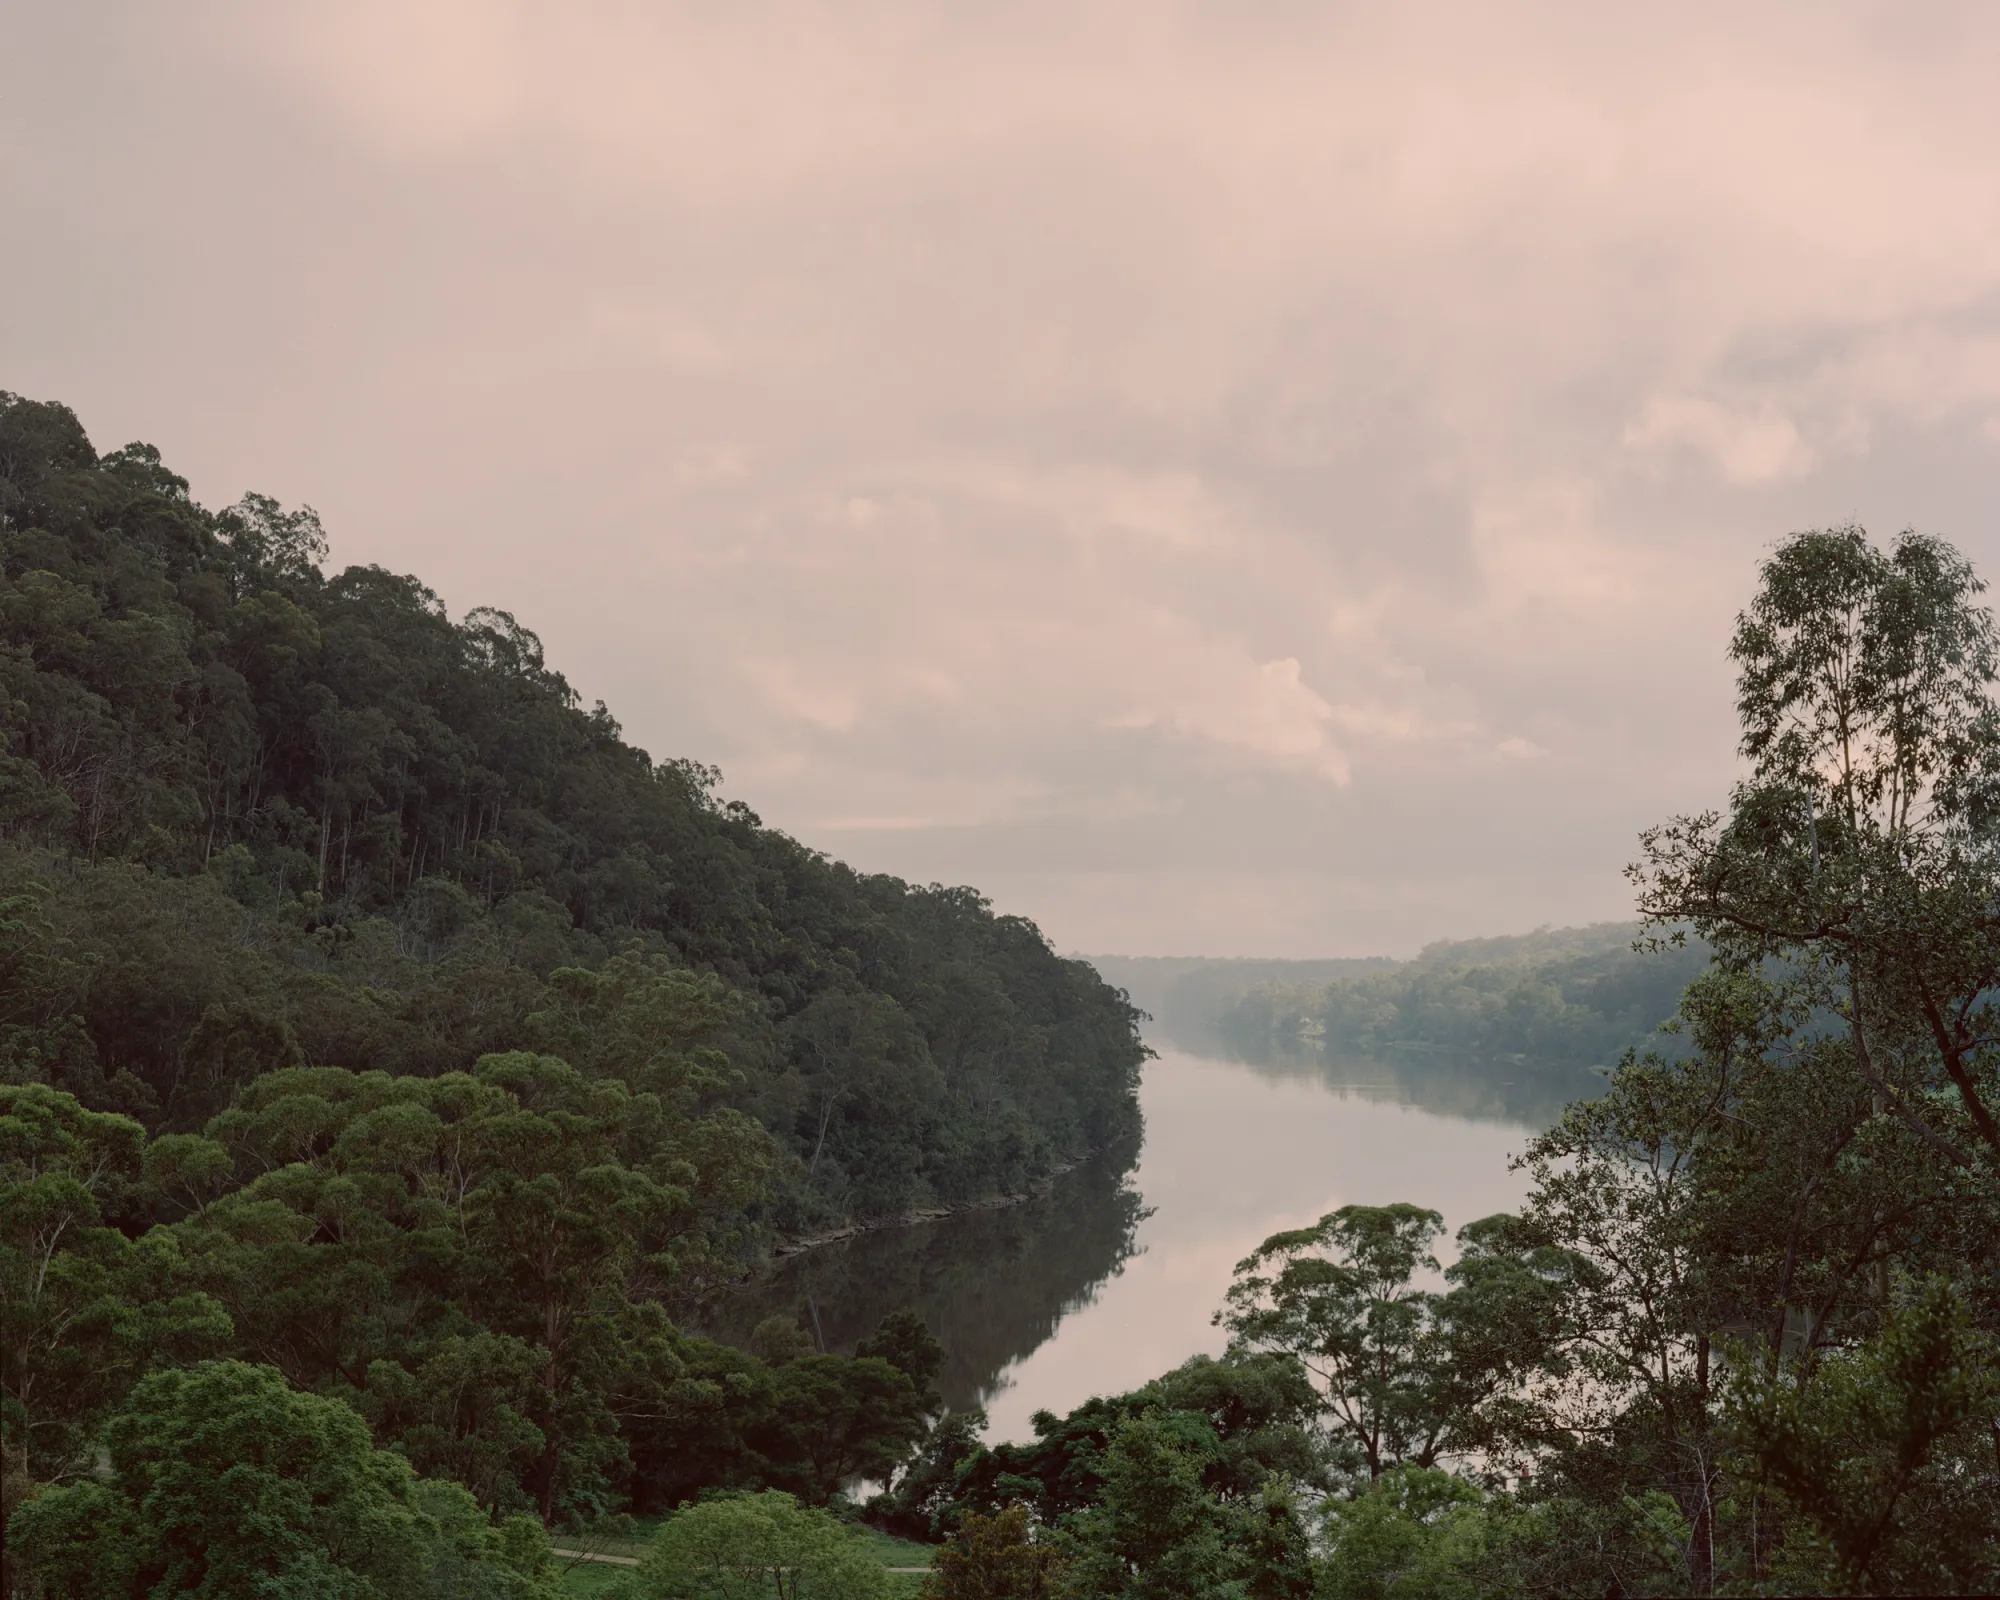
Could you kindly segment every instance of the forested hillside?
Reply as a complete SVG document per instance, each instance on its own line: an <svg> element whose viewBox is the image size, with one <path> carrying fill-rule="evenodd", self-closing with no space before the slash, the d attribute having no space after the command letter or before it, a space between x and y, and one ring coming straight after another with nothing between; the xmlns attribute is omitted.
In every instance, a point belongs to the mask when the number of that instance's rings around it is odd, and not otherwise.
<svg viewBox="0 0 2000 1600"><path fill-rule="evenodd" d="M525 631L493 611L452 622L419 583L372 569L326 577L314 518L257 499L213 516L142 446L99 458L64 409L0 401L0 833L0 1379L7 1600L339 1595L371 1600L555 1600L551 1537L598 1537L624 1512L675 1509L620 1592L647 1600L769 1592L888 1600L892 1581L840 1519L862 1480L877 1524L940 1542L931 1600L1360 1600L1428 1596L1995 1593L2000 1579L2000 635L1970 563L1941 540L1839 527L1776 545L1732 637L1744 775L1718 807L1646 831L1634 875L1642 924L1449 946L1242 1011L1245 1027L1413 1063L1511 1055L1601 1061L1676 1009L1677 1033L1629 1053L1522 1149L1519 1213L1450 1219L1426 1205L1421 1166L1393 1204L1345 1204L1250 1251L1215 1310L1229 1347L996 1441L937 1392L948 1356L890 1283L938 1270L911 1258L827 1352L781 1296L731 1345L684 1325L777 1232L1033 1183L1065 1158L1132 1134L1140 1047L1124 997L971 894L855 876L721 801L705 768L652 762L574 699ZM1140 1198L1124 1191L1066 1242L1109 1271L1132 1251ZM1002 1349L1028 1343L1060 1294L1018 1272L1019 1303L981 1316ZM1031 1228L1002 1218L985 1235L1002 1252Z"/></svg>
<svg viewBox="0 0 2000 1600"><path fill-rule="evenodd" d="M994 916L975 893L860 875L768 828L740 802L721 801L714 770L632 748L602 704L586 711L530 633L505 612L481 608L454 622L418 579L368 567L327 575L318 520L254 495L221 515L205 511L147 446L99 456L67 409L0 399L0 719L0 883L10 898L0 1022L9 1077L46 1081L159 1128L195 1130L256 1072L298 1063L434 1076L505 1048L553 1045L535 1016L592 984L556 971L674 973L705 1010L686 1039L727 1055L709 1099L738 1107L772 1135L779 1227L1014 1190L1133 1127L1137 1047L1130 1012L1087 966L1057 959L1032 924Z"/></svg>
<svg viewBox="0 0 2000 1600"><path fill-rule="evenodd" d="M1314 1045L1333 1055L1447 1052L1475 1060L1512 1060L1552 1066L1609 1066L1674 1016L1683 991L1709 961L1709 949L1700 939L1636 952L1632 945L1654 931L1635 923L1551 930L1511 937L1439 942L1425 948L1415 960L1341 976L1319 985L1267 981L1221 1004L1214 1025L1222 1037L1246 1049L1273 1039Z"/></svg>
<svg viewBox="0 0 2000 1600"><path fill-rule="evenodd" d="M265 1407L264 1373L360 1412L379 1446L496 1510L574 1521L727 1483L779 1486L822 1500L853 1472L883 1473L922 1430L936 1346L905 1318L852 1358L776 1346L767 1360L683 1335L676 1324L782 1235L1029 1189L1063 1164L1135 1133L1141 1047L1124 997L973 892L861 875L763 825L707 768L634 749L602 705L586 710L528 630L495 609L454 618L419 580L372 567L329 573L318 519L257 496L211 513L146 445L100 456L67 408L0 395L0 1143L7 1497L88 1475L117 1407L182 1404L170 1370L208 1357L250 1362L212 1400ZM293 1419L325 1444L346 1425L300 1411Z"/></svg>

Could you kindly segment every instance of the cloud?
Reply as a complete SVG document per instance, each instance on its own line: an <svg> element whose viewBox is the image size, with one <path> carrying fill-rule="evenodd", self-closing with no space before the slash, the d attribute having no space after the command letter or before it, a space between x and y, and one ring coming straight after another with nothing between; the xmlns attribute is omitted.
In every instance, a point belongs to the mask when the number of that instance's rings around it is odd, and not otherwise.
<svg viewBox="0 0 2000 1600"><path fill-rule="evenodd" d="M1258 663L1209 657L1184 675L1184 692L1162 709L1137 709L1114 717L1111 727L1160 727L1250 754L1281 769L1303 771L1340 786L1352 775L1349 759L1330 737L1336 709L1302 680L1299 662L1294 657Z"/></svg>
<svg viewBox="0 0 2000 1600"><path fill-rule="evenodd" d="M457 607L501 603L544 632L552 659L653 748L718 760L759 812L892 870L994 883L1072 946L1324 951L1619 913L1633 830L1723 791L1734 749L1723 639L1762 550L1787 528L1854 517L1956 536L1989 568L2000 383L2000 103L1987 84L2000 18L1976 5L1617 8L1076 6L768 8L405 0L302 9L218 2L179 10L41 8L0 58L0 138L39 155L0 174L11 283L35 317L6 327L10 387L67 398L107 437L151 436L215 503L255 486L323 509L339 556L421 571Z"/></svg>
<svg viewBox="0 0 2000 1600"><path fill-rule="evenodd" d="M1731 483L1747 485L1803 475L1813 466L1814 454L1790 417L1767 405L1752 411L1733 410L1712 400L1685 396L1656 398L1649 402L1642 417L1626 429L1625 442L1630 448L1657 457L1677 446L1690 448L1710 461Z"/></svg>

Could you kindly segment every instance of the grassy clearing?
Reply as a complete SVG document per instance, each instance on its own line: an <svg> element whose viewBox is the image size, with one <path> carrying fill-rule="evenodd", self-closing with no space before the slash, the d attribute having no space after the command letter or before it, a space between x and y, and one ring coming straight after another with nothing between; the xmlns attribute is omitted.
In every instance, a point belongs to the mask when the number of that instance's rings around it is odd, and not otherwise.
<svg viewBox="0 0 2000 1600"><path fill-rule="evenodd" d="M862 1528L864 1547L870 1555L887 1567L927 1567L931 1564L936 1546L901 1539L872 1528Z"/></svg>
<svg viewBox="0 0 2000 1600"><path fill-rule="evenodd" d="M566 1595L583 1598L602 1595L618 1577L631 1573L631 1569L600 1563L580 1563L569 1568L563 1575L563 1590Z"/></svg>
<svg viewBox="0 0 2000 1600"><path fill-rule="evenodd" d="M864 1550L886 1568L929 1567L936 1547L897 1538L869 1527L860 1530ZM629 1574L633 1569L601 1562L581 1562L569 1568L564 1577L564 1593L581 1598L603 1594L620 1574ZM589 1541L590 1550L621 1556L642 1556L664 1517L636 1518L632 1536L618 1539L599 1538ZM918 1573L891 1573L892 1588L901 1600L918 1595L925 1579ZM567 1547L574 1547L571 1541L558 1540Z"/></svg>

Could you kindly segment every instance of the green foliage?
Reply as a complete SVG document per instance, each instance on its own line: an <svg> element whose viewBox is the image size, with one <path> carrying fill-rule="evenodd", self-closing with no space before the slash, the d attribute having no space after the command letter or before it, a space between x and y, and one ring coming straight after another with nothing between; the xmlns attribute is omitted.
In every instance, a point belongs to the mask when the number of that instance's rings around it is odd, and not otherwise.
<svg viewBox="0 0 2000 1600"><path fill-rule="evenodd" d="M0 1086L0 1404L9 1476L44 1482L64 1480L87 1468L96 1426L154 1360L184 1358L219 1346L230 1330L218 1304L193 1289L175 1240L154 1234L135 1242L102 1221L107 1206L117 1206L139 1179L145 1131L126 1117L87 1111L72 1097L39 1085Z"/></svg>
<svg viewBox="0 0 2000 1600"><path fill-rule="evenodd" d="M865 1552L857 1532L826 1512L803 1506L786 1493L768 1491L758 1494L720 1495L690 1506L670 1518L653 1541L637 1574L636 1593L662 1600L736 1600L768 1594L787 1600L876 1600L891 1593L885 1569Z"/></svg>
<svg viewBox="0 0 2000 1600"><path fill-rule="evenodd" d="M1386 1207L1347 1206L1308 1229L1274 1235L1239 1265L1230 1293L1231 1336L1252 1348L1281 1352L1307 1368L1323 1387L1340 1426L1372 1477L1386 1464L1414 1455L1428 1465L1440 1447L1441 1420L1427 1407L1423 1346L1432 1296L1411 1287L1418 1269L1438 1269L1429 1247L1443 1228L1439 1215L1405 1203Z"/></svg>
<svg viewBox="0 0 2000 1600"><path fill-rule="evenodd" d="M1992 1342L1972 1326L1962 1299L1944 1282L1932 1282L1889 1315L1879 1335L1855 1349L1830 1353L1817 1363L1773 1369L1761 1364L1746 1366L1730 1394L1730 1423L1758 1475L1776 1490L1776 1503L1797 1513L1775 1566L1791 1583L1855 1593L1987 1592L2000 1582L2000 1480L1992 1465L2000 1387Z"/></svg>
<svg viewBox="0 0 2000 1600"><path fill-rule="evenodd" d="M1204 1468L1214 1453L1214 1439L1204 1422L1185 1413L1150 1413L1128 1418L1116 1427L1103 1458L1101 1500L1069 1520L1066 1532L1074 1563L1069 1590L1080 1596L1129 1596L1136 1600L1175 1600L1181 1596L1217 1594L1230 1574L1229 1514L1204 1482Z"/></svg>
<svg viewBox="0 0 2000 1600"><path fill-rule="evenodd" d="M325 573L326 540L315 515L254 494L220 515L203 510L148 446L100 457L68 410L0 394L0 844L0 1045L0 1078L39 1080L172 1131L195 1131L261 1072L305 1062L428 1076L470 1068L481 1056L528 1048L685 1106L726 1104L765 1128L779 1149L748 1218L788 1230L1023 1189L1065 1161L1133 1130L1139 1047L1130 1008L1082 963L1059 960L1030 923L994 915L976 893L860 876L766 828L698 763L657 762L625 743L602 706L587 711L513 616L483 607L454 623L420 582L375 568Z"/></svg>
<svg viewBox="0 0 2000 1600"><path fill-rule="evenodd" d="M937 1552L922 1592L924 1600L1052 1600L1064 1592L1068 1563L1049 1538L1038 1538L1026 1507L1016 1503L988 1517L973 1513L966 1516L958 1531Z"/></svg>
<svg viewBox="0 0 2000 1600"><path fill-rule="evenodd" d="M1493 1593L1489 1545L1492 1532L1480 1492L1460 1478L1431 1469L1399 1466L1377 1479L1354 1499L1329 1502L1325 1509L1325 1534L1331 1550L1321 1592L1337 1600L1455 1600Z"/></svg>
<svg viewBox="0 0 2000 1600"><path fill-rule="evenodd" d="M1520 1379L1556 1357L1565 1294L1577 1268L1566 1252L1549 1248L1511 1217L1493 1217L1460 1230L1461 1258L1446 1275L1451 1287L1442 1294L1414 1286L1419 1274L1438 1270L1430 1248L1443 1229L1439 1214L1403 1202L1385 1207L1347 1206L1310 1227L1274 1235L1240 1264L1222 1313L1236 1345L1286 1358L1313 1376L1342 1467L1375 1478L1394 1465L1425 1466L1499 1441L1505 1404Z"/></svg>
<svg viewBox="0 0 2000 1600"><path fill-rule="evenodd" d="M1098 1503L1104 1492L1106 1459L1112 1440L1126 1423L1144 1415L1178 1417L1187 1437L1203 1441L1198 1467L1204 1491L1233 1503L1256 1498L1272 1473L1321 1482L1326 1467L1309 1433L1319 1403L1304 1373L1293 1361L1274 1356L1232 1352L1220 1360L1200 1355L1130 1394L1089 1400L1062 1418L1040 1411L1032 1420L1037 1438L1032 1444L997 1443L989 1448L965 1449L950 1467L954 1487L950 1500L931 1503L932 1526L938 1533L952 1528L965 1509L993 1512L1022 1500L1048 1525Z"/></svg>
<svg viewBox="0 0 2000 1600"><path fill-rule="evenodd" d="M1754 771L1733 793L1728 819L1713 812L1678 818L1644 835L1646 861L1633 871L1649 916L1690 922L1734 965L1779 958L1795 966L1812 1002L1841 1019L1853 1048L1853 1067L1884 1109L1961 1170L2000 1160L2000 1124L1992 1109L2000 1078L1994 994L2000 982L2000 925L1993 916L1993 847L2000 818L2000 714L1990 692L2000 653L1990 612L1975 602L1984 587L1962 556L1943 541L1908 532L1883 552L1857 527L1794 535L1763 566L1760 590L1736 628L1742 748Z"/></svg>
<svg viewBox="0 0 2000 1600"><path fill-rule="evenodd" d="M909 1539L936 1540L955 1535L970 1514L964 1500L990 1487L983 1482L969 1490L960 1469L981 1457L985 1449L979 1437L989 1423L985 1411L951 1412L936 1419L913 1453L902 1464L889 1491L871 1498L865 1509L870 1522L889 1533ZM990 1491L979 1503L991 1503Z"/></svg>
<svg viewBox="0 0 2000 1600"><path fill-rule="evenodd" d="M1589 1499L1566 1493L1531 1495L1512 1505L1490 1495L1485 1504L1491 1523L1486 1536L1491 1556L1489 1592L1553 1597L1596 1594L1630 1597L1686 1595L1699 1592L1691 1581L1689 1556L1693 1532L1673 1497L1658 1488Z"/></svg>
<svg viewBox="0 0 2000 1600"><path fill-rule="evenodd" d="M1237 1554L1244 1600L1304 1600L1318 1592L1319 1580L1296 1488L1287 1478L1274 1474L1264 1482L1256 1503L1245 1508L1237 1521Z"/></svg>
<svg viewBox="0 0 2000 1600"><path fill-rule="evenodd" d="M419 1484L404 1459L373 1448L366 1424L347 1406L291 1388L270 1368L215 1361L144 1378L107 1431L108 1477L46 1490L15 1513L8 1530L14 1562L28 1593L137 1599L150 1594L194 1594L228 1600L276 1594L411 1597L444 1594L538 1597L553 1595L553 1572L537 1530L490 1528L462 1488Z"/></svg>
<svg viewBox="0 0 2000 1600"><path fill-rule="evenodd" d="M1626 1049L1643 1044L1674 1013L1680 993L1708 959L1706 947L1695 944L1661 952L1632 949L1645 930L1638 924L1613 924L1506 939L1459 941L1430 946L1415 960L1339 976L1326 985L1303 986L1276 981L1254 986L1217 1007L1216 1024L1223 1037L1243 1048L1283 1041L1337 1060L1352 1056L1447 1055L1487 1062L1504 1060L1542 1067L1591 1067L1614 1063Z"/></svg>
<svg viewBox="0 0 2000 1600"><path fill-rule="evenodd" d="M831 1497L843 1482L857 1477L879 1480L888 1476L926 1429L921 1397L907 1375L880 1357L845 1358L814 1353L774 1369L772 1406L764 1437L766 1459L791 1465L771 1477L819 1502Z"/></svg>
<svg viewBox="0 0 2000 1600"><path fill-rule="evenodd" d="M858 1358L880 1358L908 1377L926 1411L941 1410L942 1404L933 1386L946 1361L946 1351L919 1315L910 1309L893 1312L878 1325L874 1333L858 1343L853 1354Z"/></svg>

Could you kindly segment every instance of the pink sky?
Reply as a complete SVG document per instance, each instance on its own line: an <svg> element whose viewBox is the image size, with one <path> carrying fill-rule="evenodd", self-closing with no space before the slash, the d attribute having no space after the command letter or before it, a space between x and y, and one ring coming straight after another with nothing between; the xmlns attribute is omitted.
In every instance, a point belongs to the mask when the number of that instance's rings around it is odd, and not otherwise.
<svg viewBox="0 0 2000 1600"><path fill-rule="evenodd" d="M864 867L981 886L1071 950L1225 954L1401 953L1430 938L1622 915L1637 828L1722 798L1734 766L1724 639L1762 547L1789 529L1857 517L1884 533L1914 522L2000 567L2000 12L1989 6L1427 7L374 4L121 6L46 0L9 6L0 87L0 387L74 404L102 447L149 439L216 505L252 487L322 511L337 557L417 571L452 607L507 607L654 753L709 759L766 819Z"/></svg>

